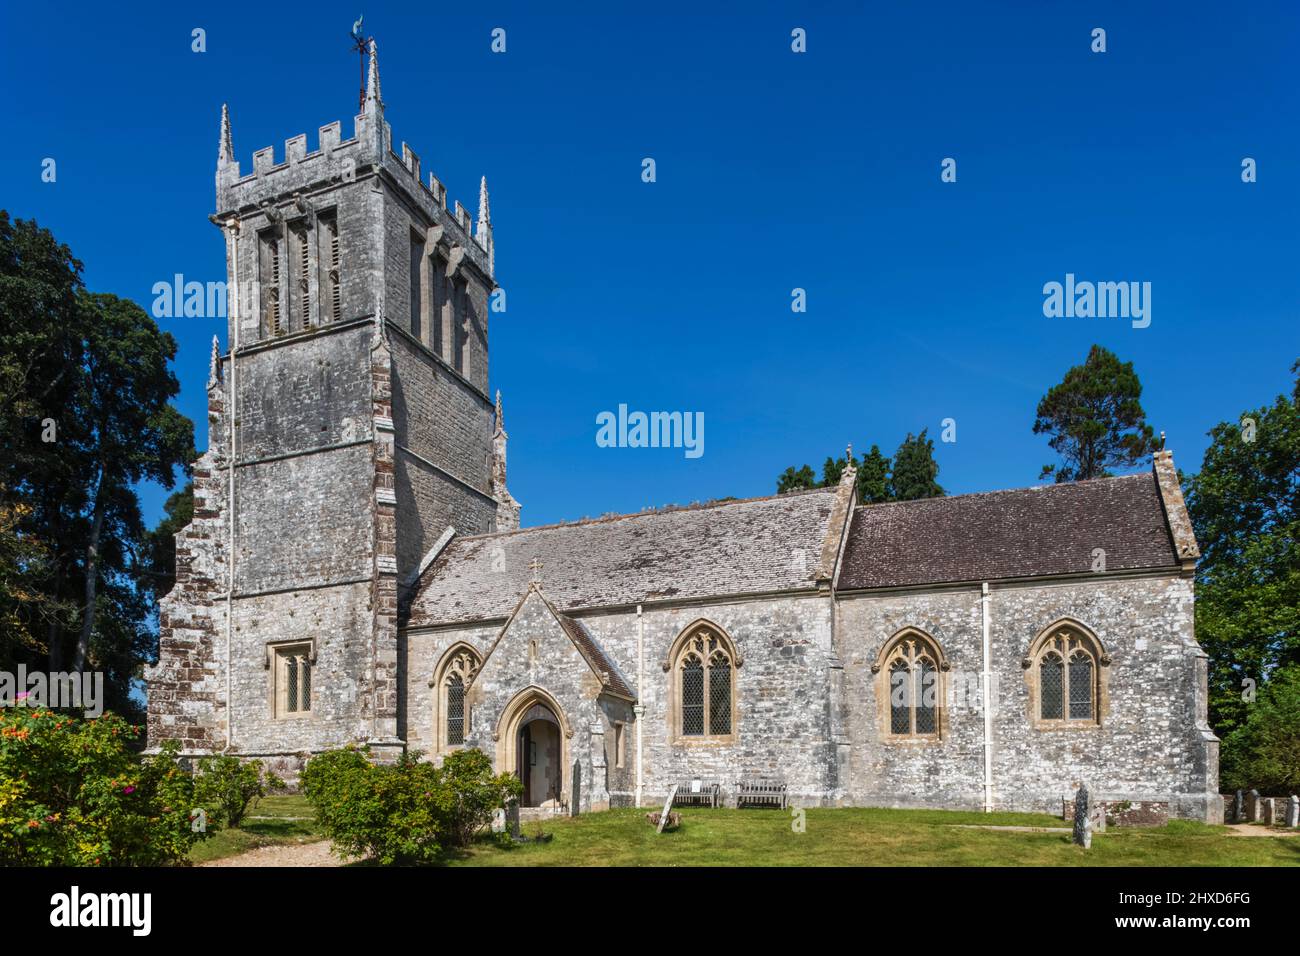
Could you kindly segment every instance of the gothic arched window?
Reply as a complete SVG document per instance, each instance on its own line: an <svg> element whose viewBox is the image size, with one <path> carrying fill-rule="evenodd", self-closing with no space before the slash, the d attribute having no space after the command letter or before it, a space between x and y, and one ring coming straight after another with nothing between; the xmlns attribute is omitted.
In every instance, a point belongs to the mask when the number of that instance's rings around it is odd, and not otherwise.
<svg viewBox="0 0 1300 956"><path fill-rule="evenodd" d="M1098 641L1082 627L1063 623L1050 628L1037 638L1023 664L1028 669L1032 695L1032 714L1036 723L1041 727L1094 726L1100 722L1103 698L1101 668L1109 662Z"/></svg>
<svg viewBox="0 0 1300 956"><path fill-rule="evenodd" d="M470 715L466 693L480 665L479 654L464 644L455 647L445 655L440 665L434 682L437 689L437 717L436 721L437 745L439 750L453 749L464 745L470 729Z"/></svg>
<svg viewBox="0 0 1300 956"><path fill-rule="evenodd" d="M908 629L895 637L886 645L874 669L880 676L878 699L887 703L888 738L936 739L940 736L942 703L941 671L946 669L938 645L927 635L917 630Z"/></svg>
<svg viewBox="0 0 1300 956"><path fill-rule="evenodd" d="M671 670L677 704L675 718L678 737L685 738L727 737L733 733L735 721L734 670L740 662L729 639L717 628L704 624L694 626L680 639L668 666Z"/></svg>

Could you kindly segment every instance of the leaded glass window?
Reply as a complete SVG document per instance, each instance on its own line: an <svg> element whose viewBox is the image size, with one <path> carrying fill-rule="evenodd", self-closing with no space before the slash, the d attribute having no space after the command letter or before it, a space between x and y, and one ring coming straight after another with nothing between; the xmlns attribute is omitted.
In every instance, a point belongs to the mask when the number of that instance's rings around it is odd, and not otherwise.
<svg viewBox="0 0 1300 956"><path fill-rule="evenodd" d="M1044 656L1040 665L1041 708L1040 714L1043 719L1061 719L1063 715L1063 663L1058 653L1051 652Z"/></svg>
<svg viewBox="0 0 1300 956"><path fill-rule="evenodd" d="M295 715L309 712L311 708L311 661L309 648L301 645L287 648L280 648L275 651L275 711L278 716Z"/></svg>
<svg viewBox="0 0 1300 956"><path fill-rule="evenodd" d="M1093 638L1073 629L1063 629L1051 634L1037 646L1035 664L1037 671L1038 715L1040 720L1065 723L1096 724L1099 714L1099 698L1098 665L1105 662Z"/></svg>
<svg viewBox="0 0 1300 956"><path fill-rule="evenodd" d="M447 700L446 743L451 746L458 746L464 744L464 702L464 684L459 674L452 674L447 683Z"/></svg>
<svg viewBox="0 0 1300 956"><path fill-rule="evenodd" d="M1093 716L1093 664L1091 656L1081 651L1077 651L1070 657L1069 668L1069 715L1071 719L1091 720Z"/></svg>
<svg viewBox="0 0 1300 956"><path fill-rule="evenodd" d="M441 726L438 739L443 747L458 747L465 744L470 728L470 716L467 695L467 689L477 671L480 662L476 654L466 646L460 644L444 659L439 672Z"/></svg>
<svg viewBox="0 0 1300 956"><path fill-rule="evenodd" d="M702 628L688 637L678 652L676 672L678 684L680 733L684 736L723 736L733 733L733 653L728 643L717 634Z"/></svg>
<svg viewBox="0 0 1300 956"><path fill-rule="evenodd" d="M909 630L890 645L883 656L887 686L881 690L888 695L889 733L895 737L936 737L941 733L940 708L942 703L938 647L927 636L918 631Z"/></svg>

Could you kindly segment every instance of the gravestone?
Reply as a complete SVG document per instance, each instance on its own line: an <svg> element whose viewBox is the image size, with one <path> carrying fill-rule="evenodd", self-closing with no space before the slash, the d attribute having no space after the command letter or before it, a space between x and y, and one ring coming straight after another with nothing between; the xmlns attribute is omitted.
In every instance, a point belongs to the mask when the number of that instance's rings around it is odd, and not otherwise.
<svg viewBox="0 0 1300 956"><path fill-rule="evenodd" d="M1074 843L1086 849L1090 848L1092 835L1091 808L1091 799L1086 785L1081 785L1075 795L1073 833L1072 838Z"/></svg>
<svg viewBox="0 0 1300 956"><path fill-rule="evenodd" d="M1285 822L1287 827L1292 828L1300 827L1300 796L1295 795L1291 795L1287 801L1286 818Z"/></svg>
<svg viewBox="0 0 1300 956"><path fill-rule="evenodd" d="M507 814L504 807L500 807L493 811L491 826L491 833L503 833L506 829L506 822Z"/></svg>
<svg viewBox="0 0 1300 956"><path fill-rule="evenodd" d="M521 838L520 825L520 810L518 801L511 801L506 810L506 824L512 839L517 841Z"/></svg>
<svg viewBox="0 0 1300 956"><path fill-rule="evenodd" d="M678 786L674 785L668 795L658 821L657 829L657 833L661 834L669 819L671 808L677 794Z"/></svg>
<svg viewBox="0 0 1300 956"><path fill-rule="evenodd" d="M1258 790L1252 789L1246 794L1246 822L1254 823L1259 821L1259 816L1260 810L1259 803L1260 799Z"/></svg>
<svg viewBox="0 0 1300 956"><path fill-rule="evenodd" d="M580 760L574 760L572 774L572 795L570 807L570 815L575 817L579 815L581 803L582 785L581 777L582 771Z"/></svg>
<svg viewBox="0 0 1300 956"><path fill-rule="evenodd" d="M1232 806L1231 823L1241 823L1244 819L1244 798L1243 791L1239 789L1235 793Z"/></svg>
<svg viewBox="0 0 1300 956"><path fill-rule="evenodd" d="M1261 801L1262 807L1261 822L1266 826L1272 826L1275 822L1275 800L1272 798L1265 798Z"/></svg>

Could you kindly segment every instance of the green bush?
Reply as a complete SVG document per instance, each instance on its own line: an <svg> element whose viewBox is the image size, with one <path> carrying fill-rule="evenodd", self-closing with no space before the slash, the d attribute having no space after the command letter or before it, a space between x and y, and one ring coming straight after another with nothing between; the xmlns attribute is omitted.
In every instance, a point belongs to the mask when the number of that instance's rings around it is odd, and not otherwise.
<svg viewBox="0 0 1300 956"><path fill-rule="evenodd" d="M435 862L446 846L463 845L488 822L494 809L517 797L523 788L512 774L492 775L489 759L479 751L462 751L449 755L442 769L420 760L420 751L407 752L393 766L371 765L364 752L351 748L323 753L309 761L300 777L303 792L315 809L320 828L343 857L367 857L387 865Z"/></svg>
<svg viewBox="0 0 1300 956"><path fill-rule="evenodd" d="M1220 774L1222 789L1229 791L1254 788L1266 795L1287 795L1300 791L1300 664L1279 668L1260 689L1256 699L1248 708L1245 721L1225 737L1221 746Z"/></svg>
<svg viewBox="0 0 1300 956"><path fill-rule="evenodd" d="M446 757L441 768L441 785L438 792L446 823L448 844L455 846L465 846L473 839L474 835L489 824L494 811L512 800L517 800L522 792L522 783L512 774L493 775L490 759L481 751L476 749L454 751Z"/></svg>
<svg viewBox="0 0 1300 956"><path fill-rule="evenodd" d="M46 710L20 707L0 711L0 865L127 866L161 865L181 861L193 844L209 835L191 827L190 812L196 806L192 776L178 765L176 743L167 745L157 754L142 759L129 748L139 730L112 713L96 719L82 719Z"/></svg>
<svg viewBox="0 0 1300 956"><path fill-rule="evenodd" d="M269 793L283 788L283 782L265 769L259 760L242 761L236 756L224 755L204 758L198 762L195 784L196 801L207 810L209 821L215 821L222 826L234 828L240 826L251 805Z"/></svg>

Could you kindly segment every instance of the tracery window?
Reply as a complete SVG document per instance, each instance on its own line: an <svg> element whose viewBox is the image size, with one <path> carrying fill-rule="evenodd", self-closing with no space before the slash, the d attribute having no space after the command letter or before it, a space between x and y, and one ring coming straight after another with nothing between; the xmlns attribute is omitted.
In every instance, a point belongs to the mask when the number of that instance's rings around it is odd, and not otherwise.
<svg viewBox="0 0 1300 956"><path fill-rule="evenodd" d="M439 668L436 683L438 690L438 740L440 749L456 748L464 745L470 729L470 715L466 693L481 663L477 654L467 646L459 645L451 650L445 657Z"/></svg>
<svg viewBox="0 0 1300 956"><path fill-rule="evenodd" d="M677 725L679 734L684 737L716 737L729 735L733 732L735 703L733 673L737 660L733 647L720 631L710 627L700 627L689 634L677 649L672 669L675 676L678 706Z"/></svg>
<svg viewBox="0 0 1300 956"><path fill-rule="evenodd" d="M1026 662L1031 674L1035 699L1033 703L1035 717L1043 726L1095 726L1100 720L1102 693L1100 668L1109 662L1095 639L1079 627L1063 625L1051 629L1036 641Z"/></svg>
<svg viewBox="0 0 1300 956"><path fill-rule="evenodd" d="M942 656L936 643L921 631L909 630L894 638L882 653L878 671L884 678L880 691L888 702L888 725L890 738L938 738L941 726L940 717L942 701L940 678Z"/></svg>

